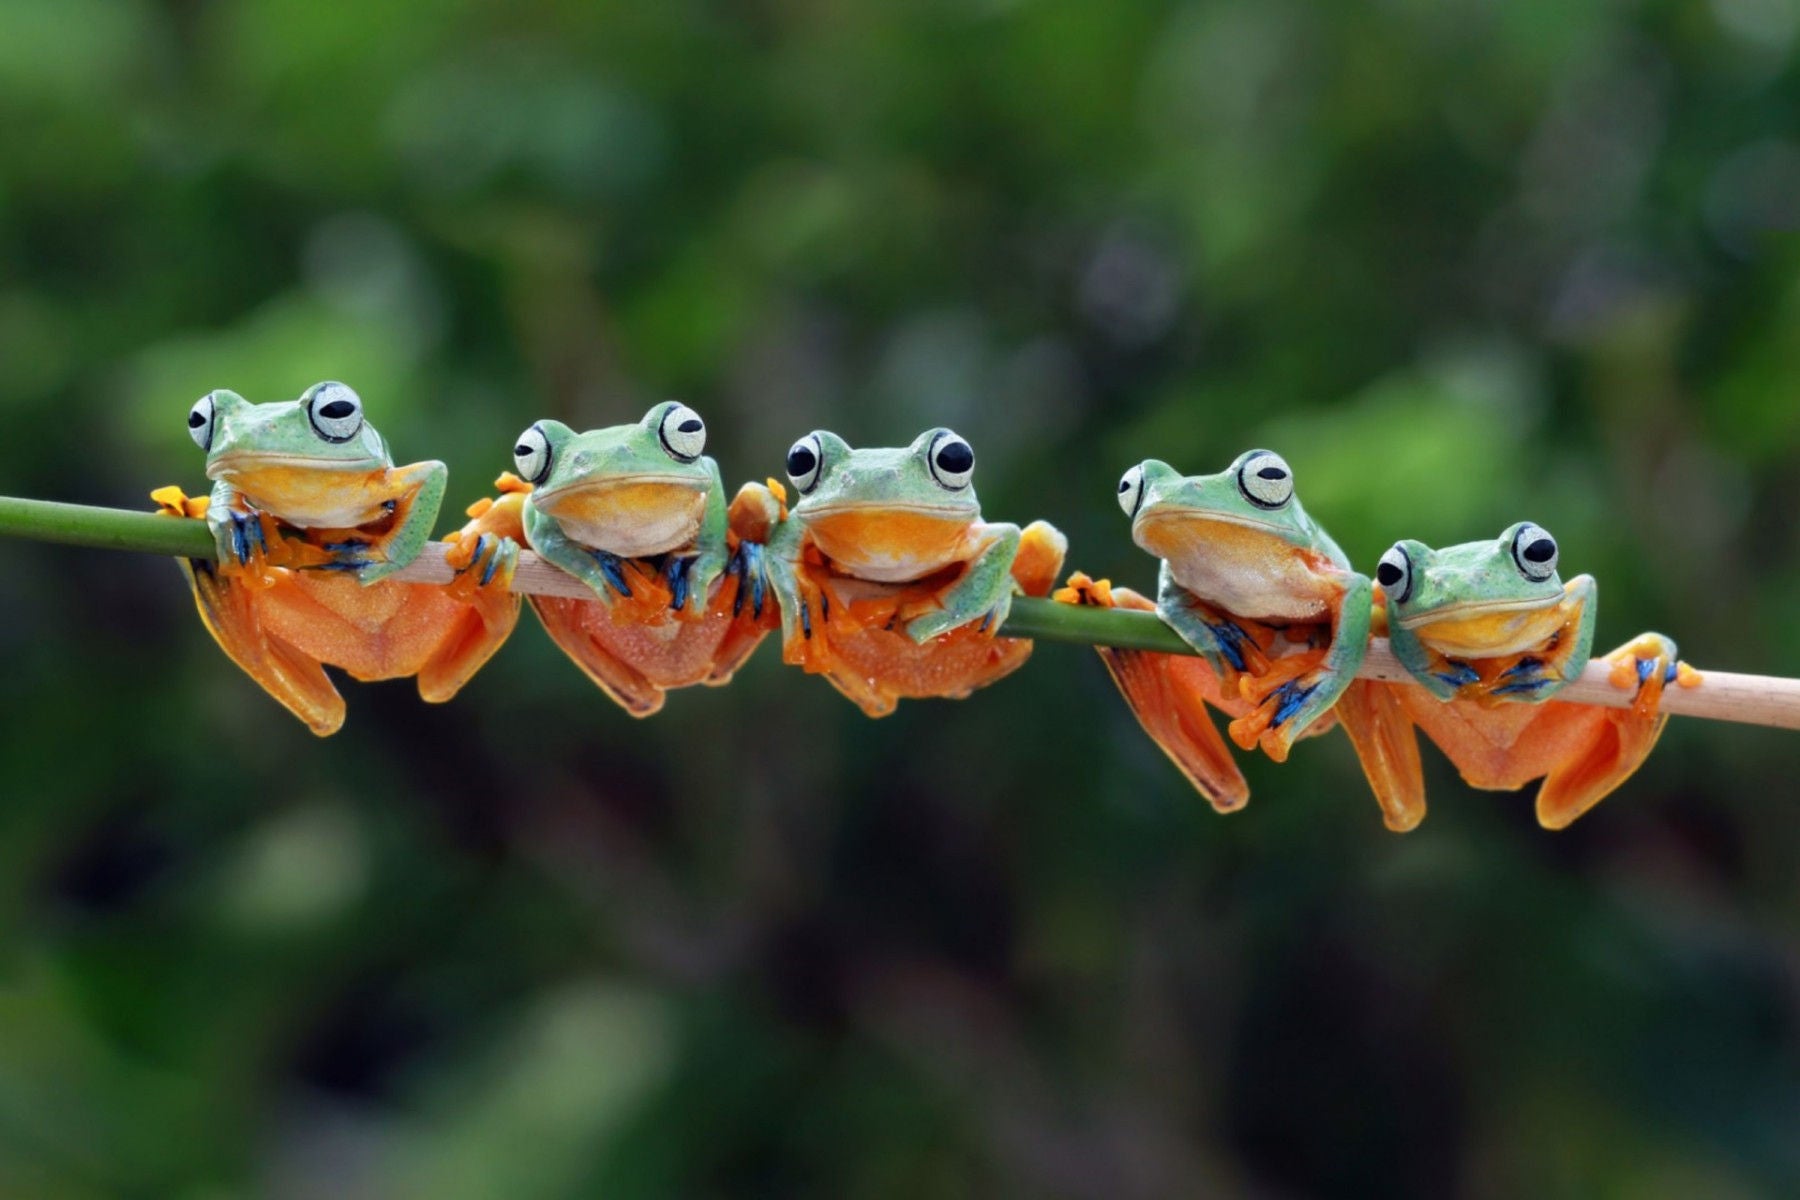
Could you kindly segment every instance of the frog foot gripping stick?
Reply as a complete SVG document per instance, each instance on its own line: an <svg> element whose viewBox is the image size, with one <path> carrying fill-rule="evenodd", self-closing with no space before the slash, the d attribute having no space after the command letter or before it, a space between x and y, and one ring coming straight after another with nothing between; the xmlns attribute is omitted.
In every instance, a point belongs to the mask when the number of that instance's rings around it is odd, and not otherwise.
<svg viewBox="0 0 1800 1200"><path fill-rule="evenodd" d="M662 708L665 690L697 684L724 685L776 623L773 601L767 600L760 539L745 538L740 531L754 515L735 504L728 508L718 466L704 454L705 423L691 407L673 401L656 405L637 423L578 433L557 421L538 421L516 439L515 464L525 483L505 477L493 520L506 519L540 556L583 581L594 594L589 598L532 595L530 603L552 640L609 696L635 716L647 716Z"/></svg>
<svg viewBox="0 0 1800 1200"><path fill-rule="evenodd" d="M335 665L362 681L417 676L421 697L439 703L453 696L507 638L517 620L518 603L508 590L518 545L474 522L450 540L449 562L459 573L445 586L403 583L386 578L415 560L427 542L447 485L447 469L436 461L397 467L351 388L327 381L310 388L296 401L253 405L231 391L217 390L196 403L187 417L191 435L207 456L206 474L215 484L207 500L188 499L178 488L160 489L151 496L171 515L204 516L215 537L218 561L182 560L203 621L227 655L317 734L328 735L342 726L345 705L322 666Z"/></svg>
<svg viewBox="0 0 1800 1200"><path fill-rule="evenodd" d="M822 676L872 717L892 713L899 698L934 697L960 698L1016 670L1032 652L1030 640L995 636L1017 594L1047 596L1060 570L1067 540L1044 521L1026 526L983 522L972 482L975 460L970 444L948 429L929 429L904 449L854 449L834 434L820 430L801 439L788 451L787 472L798 496L790 509L780 485L746 487L739 500L760 509L771 533L765 562L780 606L784 661Z"/></svg>
<svg viewBox="0 0 1800 1200"><path fill-rule="evenodd" d="M1340 701L1338 714L1353 742L1390 829L1409 830L1424 818L1426 807L1415 727L1443 750L1472 787L1510 791L1542 778L1535 808L1540 825L1564 828L1628 779L1649 755L1667 719L1657 711L1665 684L1695 685L1699 674L1678 661L1675 643L1657 633L1644 634L1609 655L1613 685L1636 693L1629 709L1570 704L1553 699L1589 662L1597 609L1597 584L1586 574L1564 583L1557 574L1558 546L1548 531L1523 521L1493 540L1433 550L1416 541L1399 542L1384 555L1378 569L1382 621L1394 651L1419 686L1360 681Z"/></svg>

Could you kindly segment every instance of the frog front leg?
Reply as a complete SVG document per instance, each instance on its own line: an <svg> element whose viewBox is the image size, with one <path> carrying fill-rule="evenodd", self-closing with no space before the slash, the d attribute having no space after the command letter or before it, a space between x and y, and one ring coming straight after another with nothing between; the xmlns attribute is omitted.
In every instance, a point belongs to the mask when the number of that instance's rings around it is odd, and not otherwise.
<svg viewBox="0 0 1800 1200"><path fill-rule="evenodd" d="M1525 657L1506 671L1491 694L1527 703L1541 703L1550 699L1582 674L1591 657L1597 617L1597 586L1593 577L1585 574L1566 582L1562 606L1572 617L1543 653Z"/></svg>
<svg viewBox="0 0 1800 1200"><path fill-rule="evenodd" d="M1330 640L1320 663L1279 684L1257 706L1254 712L1233 721L1227 729L1235 742L1244 750L1260 743L1271 760L1284 762L1294 741L1339 701L1365 659L1372 614L1372 582L1365 576L1348 572L1340 574L1343 590L1334 615Z"/></svg>
<svg viewBox="0 0 1800 1200"><path fill-rule="evenodd" d="M939 596L940 609L912 618L906 626L907 635L916 643L924 643L939 635L980 620L983 632L999 629L1008 615L1014 591L1012 568L1021 542L1021 531L1017 525L991 524L983 527L983 533L992 540L968 565L962 576Z"/></svg>
<svg viewBox="0 0 1800 1200"><path fill-rule="evenodd" d="M775 597L781 621L784 657L789 662L802 662L801 646L814 636L815 605L802 587L800 577L800 559L803 552L802 537L796 522L785 519L775 526L762 552L761 563L769 589Z"/></svg>
<svg viewBox="0 0 1800 1200"><path fill-rule="evenodd" d="M1176 580L1170 562L1162 560L1159 571L1156 611L1161 620L1170 627L1197 653L1206 659L1215 674L1227 679L1256 668L1256 647L1253 639L1229 617L1198 604L1193 594Z"/></svg>
<svg viewBox="0 0 1800 1200"><path fill-rule="evenodd" d="M240 491L227 482L219 480L210 493L205 519L214 540L218 564L225 574L245 573L265 576L272 524L260 510L256 509Z"/></svg>
<svg viewBox="0 0 1800 1200"><path fill-rule="evenodd" d="M327 548L339 554L339 562L343 569L354 569L360 584L370 585L398 572L416 560L431 537L447 487L449 469L440 461L426 461L392 469L390 478L400 491L394 500L392 523L386 532L370 540L360 549L354 540Z"/></svg>
<svg viewBox="0 0 1800 1200"><path fill-rule="evenodd" d="M524 506L523 525L526 538L533 550L541 557L583 581L600 601L609 608L618 597L630 597L632 593L624 568L625 560L617 555L589 547L568 537L556 520L528 503Z"/></svg>
<svg viewBox="0 0 1800 1200"><path fill-rule="evenodd" d="M671 591L670 607L678 612L690 606L698 613L705 611L711 590L731 560L728 542L728 509L722 481L716 464L707 459L710 480L705 507L692 554L669 556L663 569Z"/></svg>

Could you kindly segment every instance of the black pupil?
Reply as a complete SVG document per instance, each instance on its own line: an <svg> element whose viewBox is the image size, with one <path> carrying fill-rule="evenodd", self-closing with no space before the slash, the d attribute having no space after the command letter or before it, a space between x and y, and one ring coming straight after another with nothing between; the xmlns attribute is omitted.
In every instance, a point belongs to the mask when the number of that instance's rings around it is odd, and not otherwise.
<svg viewBox="0 0 1800 1200"><path fill-rule="evenodd" d="M200 410L195 410L190 413L188 421L190 429L197 429L206 423L206 417Z"/></svg>
<svg viewBox="0 0 1800 1200"><path fill-rule="evenodd" d="M1377 576L1378 581L1385 587L1392 587L1399 583L1403 577L1403 571L1398 565L1391 562L1383 562L1378 565Z"/></svg>
<svg viewBox="0 0 1800 1200"><path fill-rule="evenodd" d="M533 447L525 443L521 443L515 446L515 457L525 457L534 453Z"/></svg>
<svg viewBox="0 0 1800 1200"><path fill-rule="evenodd" d="M331 419L342 419L351 416L355 408L347 401L341 399L325 404L319 411L322 416Z"/></svg>
<svg viewBox="0 0 1800 1200"><path fill-rule="evenodd" d="M1272 481L1285 479L1288 473L1280 468L1271 466L1263 468L1257 473L1260 478Z"/></svg>
<svg viewBox="0 0 1800 1200"><path fill-rule="evenodd" d="M816 456L808 446L794 446L790 451L787 460L788 473L792 476L801 477L812 472L817 462Z"/></svg>
<svg viewBox="0 0 1800 1200"><path fill-rule="evenodd" d="M1119 493L1123 494L1129 491L1132 485L1130 479L1122 479L1118 488Z"/></svg>
<svg viewBox="0 0 1800 1200"><path fill-rule="evenodd" d="M699 418L690 418L678 427L679 431L686 433L698 433L704 428L703 423Z"/></svg>
<svg viewBox="0 0 1800 1200"><path fill-rule="evenodd" d="M943 471L954 474L958 474L970 471L975 463L972 450L966 443L954 442L941 447L937 456L938 465Z"/></svg>
<svg viewBox="0 0 1800 1200"><path fill-rule="evenodd" d="M1524 552L1525 557L1530 561L1541 564L1549 561L1556 555L1556 544L1551 540L1546 538L1537 540L1528 545Z"/></svg>

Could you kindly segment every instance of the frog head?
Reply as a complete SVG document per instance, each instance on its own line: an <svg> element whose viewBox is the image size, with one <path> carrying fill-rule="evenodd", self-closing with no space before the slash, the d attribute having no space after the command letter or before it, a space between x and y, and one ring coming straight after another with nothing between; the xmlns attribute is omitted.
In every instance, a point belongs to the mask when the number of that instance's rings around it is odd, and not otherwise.
<svg viewBox="0 0 1800 1200"><path fill-rule="evenodd" d="M1558 546L1551 534L1532 522L1518 522L1490 541L1468 543L1435 550L1415 540L1399 541L1384 554L1375 573L1386 599L1391 627L1403 629L1443 655L1454 658L1500 657L1523 652L1549 639L1566 621L1559 608L1566 590L1557 572Z"/></svg>
<svg viewBox="0 0 1800 1200"><path fill-rule="evenodd" d="M710 492L719 485L716 467L703 454L706 438L705 422L691 407L673 400L653 406L638 423L578 432L555 420L539 420L518 437L514 450L517 473L535 487L527 503L555 521L569 540L622 557L641 557L669 552L693 541L698 535Z"/></svg>
<svg viewBox="0 0 1800 1200"><path fill-rule="evenodd" d="M1333 541L1309 518L1296 497L1292 471L1280 456L1268 450L1252 450L1240 455L1224 473L1184 477L1166 463L1150 459L1126 471L1118 486L1118 500L1131 521L1133 541L1168 564L1176 579L1192 592L1218 602L1234 612L1272 617L1307 615L1315 605L1295 585L1296 574L1312 575L1328 568L1347 569L1347 561Z"/></svg>
<svg viewBox="0 0 1800 1200"><path fill-rule="evenodd" d="M368 474L393 465L382 437L364 418L362 401L346 384L328 380L309 387L297 401L252 404L230 390L214 390L191 407L187 420L191 436L207 455L206 477L233 486L254 505L302 527L350 526L366 517L364 499L343 485L344 475Z"/></svg>
<svg viewBox="0 0 1800 1200"><path fill-rule="evenodd" d="M976 459L968 442L947 428L931 428L905 448L854 449L834 433L818 430L795 442L787 454L787 473L798 494L790 514L803 525L820 551L852 575L878 582L904 582L918 579L966 558L968 534L980 518L979 503L971 482Z"/></svg>

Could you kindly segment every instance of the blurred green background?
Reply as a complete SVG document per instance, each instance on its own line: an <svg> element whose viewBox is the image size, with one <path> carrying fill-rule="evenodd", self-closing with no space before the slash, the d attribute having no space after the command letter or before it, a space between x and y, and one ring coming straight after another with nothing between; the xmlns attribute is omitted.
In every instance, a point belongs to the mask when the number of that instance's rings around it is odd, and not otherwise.
<svg viewBox="0 0 1800 1200"><path fill-rule="evenodd" d="M1064 1196L1721 1197L1800 1194L1800 829L1794 734L1677 720L1645 771L1566 835L1539 832L1527 796L1472 793L1431 753L1432 815L1416 834L1387 834L1341 736L1304 745L1284 769L1246 758L1255 798L1241 816L1214 817L1136 729L1090 651L1046 644L1020 674L964 703L914 702L876 723L766 647L731 688L677 693L657 719L632 722L563 662L531 621L452 706L425 707L407 683L347 687L349 727L317 742L215 651L170 563L12 542L0 546L0 1197ZM819 425L876 446L945 422L974 442L989 516L1052 519L1072 537L1071 565L1145 588L1154 578L1112 499L1119 471L1145 455L1212 472L1250 444L1282 450L1308 507L1366 570L1396 537L1465 541L1529 516L1560 536L1564 569L1602 580L1601 643L1659 627L1699 666L1800 675L1800 243L1800 5L1793 0L1296 0L629 3L0 0L0 492L143 508L154 484L203 485L184 414L211 387L278 400L323 377L350 381L401 458L449 461L453 513L484 490L530 419L615 424L674 394L701 409L728 480L779 475L786 445Z"/></svg>

